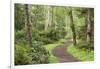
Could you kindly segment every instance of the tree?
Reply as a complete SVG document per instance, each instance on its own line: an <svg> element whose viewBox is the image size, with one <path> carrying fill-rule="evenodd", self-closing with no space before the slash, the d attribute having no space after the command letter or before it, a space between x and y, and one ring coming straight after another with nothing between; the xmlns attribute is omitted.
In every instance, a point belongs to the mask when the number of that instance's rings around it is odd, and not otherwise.
<svg viewBox="0 0 100 69"><path fill-rule="evenodd" d="M86 16L87 16L86 19L87 19L87 42L89 42L89 45L91 46L91 43L93 45L92 39L93 40L93 33L94 33L93 27L94 28L94 25L93 22L94 20L91 19L94 17L92 15L93 14L93 11L92 8L87 8ZM92 47L93 47L93 46Z"/></svg>
<svg viewBox="0 0 100 69"><path fill-rule="evenodd" d="M53 9L49 6L47 6L46 9L46 17L45 30L49 29L47 28L50 27L51 27L52 17L51 9Z"/></svg>
<svg viewBox="0 0 100 69"><path fill-rule="evenodd" d="M14 16L15 22L15 30L16 32L23 29L25 24L24 16L25 18L24 13L24 6L23 5L15 4L15 13L14 11L15 17Z"/></svg>
<svg viewBox="0 0 100 69"><path fill-rule="evenodd" d="M70 25L73 35L73 42L76 47L76 35L74 23L73 18L73 11L71 7L69 14L70 20Z"/></svg>
<svg viewBox="0 0 100 69"><path fill-rule="evenodd" d="M27 39L28 37L29 46L32 47L32 26L30 20L31 22L29 12L29 5L27 4L25 4L25 7L26 19L27 31L27 37L28 35Z"/></svg>

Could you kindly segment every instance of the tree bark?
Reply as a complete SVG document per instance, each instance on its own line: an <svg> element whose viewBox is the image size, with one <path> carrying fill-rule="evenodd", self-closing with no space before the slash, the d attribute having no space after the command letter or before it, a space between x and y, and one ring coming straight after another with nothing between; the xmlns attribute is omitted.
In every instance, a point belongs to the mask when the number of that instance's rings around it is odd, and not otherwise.
<svg viewBox="0 0 100 69"><path fill-rule="evenodd" d="M29 5L27 4L25 4L25 8L26 20L27 29L27 33L28 43L31 48L32 46L32 26L29 14Z"/></svg>
<svg viewBox="0 0 100 69"><path fill-rule="evenodd" d="M72 9L71 7L69 15L70 17L70 25L73 35L73 43L76 47L77 42L76 44L76 35L74 23L73 18L73 14Z"/></svg>
<svg viewBox="0 0 100 69"><path fill-rule="evenodd" d="M49 29L47 28L51 26L52 19L51 8L52 7L48 6L46 8L46 21L45 26L45 30Z"/></svg>
<svg viewBox="0 0 100 69"><path fill-rule="evenodd" d="M87 11L87 15L86 13L87 17L87 42L89 42L90 46L92 46L90 45L94 42L92 42L93 38L94 28L94 22L93 24L94 19L92 22L92 12L91 8L88 8Z"/></svg>

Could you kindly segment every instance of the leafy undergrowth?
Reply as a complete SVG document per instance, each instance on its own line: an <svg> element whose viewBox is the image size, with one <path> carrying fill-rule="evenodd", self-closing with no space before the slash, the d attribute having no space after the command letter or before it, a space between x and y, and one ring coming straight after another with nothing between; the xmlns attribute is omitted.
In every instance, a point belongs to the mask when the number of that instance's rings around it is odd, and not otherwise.
<svg viewBox="0 0 100 69"><path fill-rule="evenodd" d="M70 46L68 46L68 50L67 51L75 57L82 61L93 61L94 59L94 51L93 50L91 51L84 49L79 49L72 45Z"/></svg>
<svg viewBox="0 0 100 69"><path fill-rule="evenodd" d="M49 51L50 55L48 60L50 64L51 63L57 63L58 61L58 59L52 54L52 50L57 46L60 44L47 44L49 45L45 45L45 48Z"/></svg>
<svg viewBox="0 0 100 69"><path fill-rule="evenodd" d="M58 63L59 62L57 57L56 57L52 54L52 50L56 47L62 44L67 40L65 39L60 39L60 40L52 44L48 44L44 46L49 52L50 53L49 60L48 58L49 63Z"/></svg>

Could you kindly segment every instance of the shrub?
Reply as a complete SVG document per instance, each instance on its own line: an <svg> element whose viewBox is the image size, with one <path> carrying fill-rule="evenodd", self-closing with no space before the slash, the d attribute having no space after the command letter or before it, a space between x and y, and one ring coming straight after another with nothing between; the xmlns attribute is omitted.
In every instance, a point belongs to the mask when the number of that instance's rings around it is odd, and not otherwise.
<svg viewBox="0 0 100 69"><path fill-rule="evenodd" d="M20 65L33 64L47 63L48 63L49 52L42 46L44 44L42 42L34 41L33 43L33 47L29 47L22 44L18 45L19 44L16 44L15 49L15 65Z"/></svg>
<svg viewBox="0 0 100 69"><path fill-rule="evenodd" d="M42 42L34 41L33 44L33 46L30 51L31 53L30 54L32 57L32 63L35 64L44 63L48 63L48 60L49 52L47 51L46 50L42 45Z"/></svg>
<svg viewBox="0 0 100 69"><path fill-rule="evenodd" d="M32 58L33 57L29 56L28 49L23 46L17 45L15 47L15 65L20 65L31 64L32 62Z"/></svg>
<svg viewBox="0 0 100 69"><path fill-rule="evenodd" d="M55 30L54 28L50 29L46 30L48 31L40 31L36 29L33 29L32 35L33 37L33 41L39 41L45 43L43 44L48 44L53 43L53 42L58 40L62 38L64 38L65 34L66 36L66 31L63 29L61 29L57 30L59 29Z"/></svg>
<svg viewBox="0 0 100 69"><path fill-rule="evenodd" d="M88 48L88 43L84 40L78 40L78 45L77 43L78 48Z"/></svg>
<svg viewBox="0 0 100 69"><path fill-rule="evenodd" d="M94 45L93 47L94 43L90 43L85 40L80 40L82 39L78 40L77 47L80 48L90 49L94 49Z"/></svg>
<svg viewBox="0 0 100 69"><path fill-rule="evenodd" d="M22 29L22 30L15 32L15 43L17 44L18 43L22 43L26 44L26 33L24 29Z"/></svg>

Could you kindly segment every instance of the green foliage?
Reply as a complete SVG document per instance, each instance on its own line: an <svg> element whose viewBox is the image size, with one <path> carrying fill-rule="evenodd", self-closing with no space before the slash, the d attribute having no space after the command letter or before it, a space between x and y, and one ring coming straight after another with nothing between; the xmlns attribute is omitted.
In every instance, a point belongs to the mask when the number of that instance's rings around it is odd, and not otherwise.
<svg viewBox="0 0 100 69"><path fill-rule="evenodd" d="M77 35L77 47L81 48L90 49L94 49L94 45L93 47L94 43L93 37L92 35L91 44L88 40L87 42L87 37L86 33L87 35L86 27L84 27L84 24L83 26L79 26L76 31Z"/></svg>
<svg viewBox="0 0 100 69"><path fill-rule="evenodd" d="M26 45L27 43L27 39L26 41L27 36L26 38L27 35L25 30L23 29L21 30L20 30L16 32L15 33L15 44L22 44Z"/></svg>
<svg viewBox="0 0 100 69"><path fill-rule="evenodd" d="M42 45L43 44L36 41L34 42L33 43L33 47L29 47L24 45L24 47L22 44L18 45L15 46L15 65L20 65L33 64L47 63L48 63L48 59L49 53Z"/></svg>
<svg viewBox="0 0 100 69"><path fill-rule="evenodd" d="M33 33L32 31L33 37L33 41L39 41L43 43L45 46L45 44L49 44L59 40L59 39L64 38L65 34L66 36L66 31L64 29L60 30L62 29L58 30L60 29L54 30L56 29L51 29L47 31L40 31L36 29L33 29Z"/></svg>
<svg viewBox="0 0 100 69"><path fill-rule="evenodd" d="M23 29L23 27L25 23L24 8L24 5L19 4L15 4L15 19L14 17L15 21L15 31L17 31Z"/></svg>
<svg viewBox="0 0 100 69"><path fill-rule="evenodd" d="M93 61L94 59L94 51L93 50L83 49L85 48L80 49L75 47L76 46L70 45L68 48L68 52L74 56L75 57L82 61Z"/></svg>
<svg viewBox="0 0 100 69"><path fill-rule="evenodd" d="M21 4L15 4L15 18L14 16L15 22L15 57L15 65L33 64L48 63L54 63L58 62L58 57L57 59L54 55L53 57L52 50L57 46L59 46L59 44L64 44L67 38L68 39L72 39L73 33L71 29L71 25L70 20L73 20L73 25L75 26L75 30L77 43L77 48L73 46L69 46L69 52L81 60L85 61L89 60L93 60L93 51L89 51L92 50L89 48L93 48L94 39L93 36L93 32L91 38L91 43L87 42L86 39L86 32L87 30L85 26L86 26L86 20L84 20L88 17L85 17L87 12L87 8L78 8L66 7L48 6L32 5L28 5L29 7L30 8L26 11L29 11L29 15L26 16L30 16L29 17L30 22L29 20L31 26L29 27L33 30L31 32L29 29L27 23L26 23L27 21L25 17L25 6ZM27 31L30 31L30 32L32 35L32 41L30 40L32 43L32 47L29 47L28 40ZM91 22L95 21L94 20L93 15L91 15ZM70 18L70 12L72 9L72 17L73 19ZM91 8L91 13L94 14L93 8L92 10ZM46 26L48 28L45 30ZM66 36L66 39L62 39L65 38ZM86 58L89 57L88 59ZM88 53L88 57L87 55Z"/></svg>
<svg viewBox="0 0 100 69"><path fill-rule="evenodd" d="M32 58L29 54L28 52L28 48L27 48L24 46L16 45L15 48L15 65L20 65L31 64L32 62Z"/></svg>
<svg viewBox="0 0 100 69"><path fill-rule="evenodd" d="M44 45L44 47L45 47L47 51L49 51L50 56L48 58L48 62L51 63L58 63L59 62L57 57L56 57L52 54L52 50L56 47L64 43L65 41L66 43L66 39L59 39L61 40L54 42L56 43Z"/></svg>
<svg viewBox="0 0 100 69"><path fill-rule="evenodd" d="M58 40L62 38L64 38L65 34L66 36L66 31L63 29L61 29L57 28L57 30L51 29L49 33L48 31L47 37L53 40Z"/></svg>
<svg viewBox="0 0 100 69"><path fill-rule="evenodd" d="M47 48L45 49L49 51L50 55L48 59L49 63L58 63L59 62L57 57L56 57L52 54L52 50L56 47L60 45L60 43L56 43L52 44L48 44L43 47Z"/></svg>
<svg viewBox="0 0 100 69"><path fill-rule="evenodd" d="M47 63L48 63L47 59L48 60L49 53L42 45L42 43L35 41L34 43L33 41L33 46L30 51L30 55L32 56L32 63L34 64Z"/></svg>
<svg viewBox="0 0 100 69"><path fill-rule="evenodd" d="M84 40L78 40L77 43L77 47L79 48L83 48L88 49L88 43Z"/></svg>

